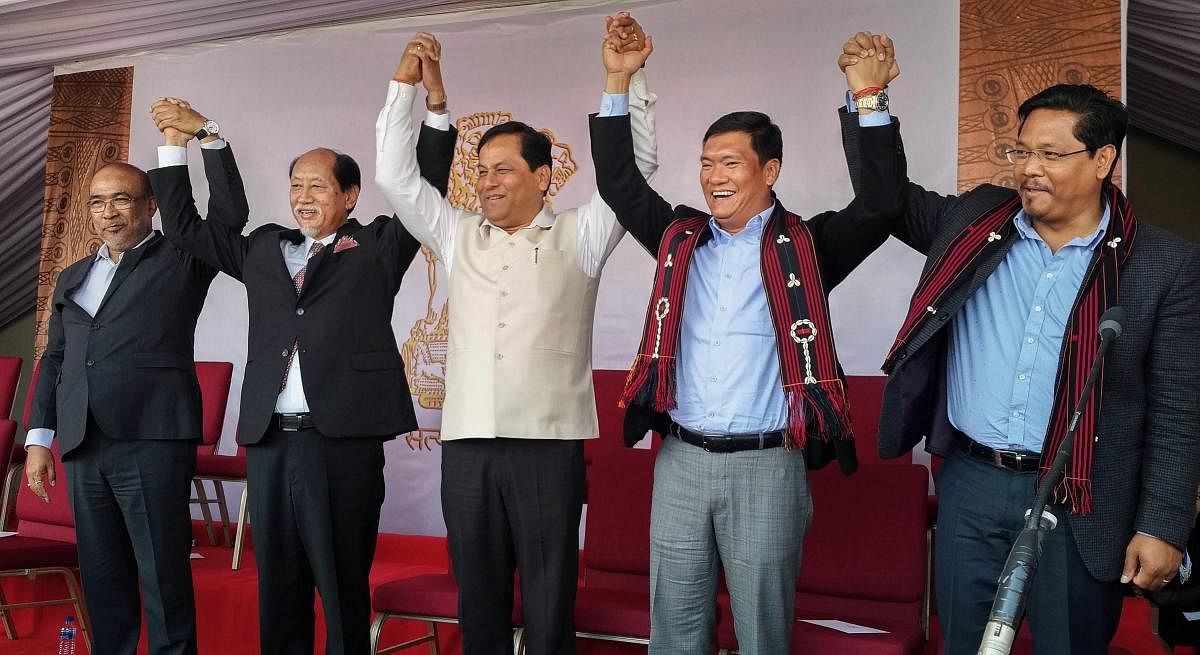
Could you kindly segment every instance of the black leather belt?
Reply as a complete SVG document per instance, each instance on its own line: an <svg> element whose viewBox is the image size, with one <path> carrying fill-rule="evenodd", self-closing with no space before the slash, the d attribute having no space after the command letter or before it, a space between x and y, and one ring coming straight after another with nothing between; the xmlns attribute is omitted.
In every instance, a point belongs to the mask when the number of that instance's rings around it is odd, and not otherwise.
<svg viewBox="0 0 1200 655"><path fill-rule="evenodd" d="M783 444L783 432L779 431L771 432L744 434L699 434L686 429L672 422L669 432L686 443L699 447L708 452L719 453L725 453L749 450L758 450L778 447Z"/></svg>
<svg viewBox="0 0 1200 655"><path fill-rule="evenodd" d="M963 433L959 432L957 442L958 448L963 452L975 458L992 464L1000 468L1018 472L1032 472L1039 469L1041 456L1037 453L990 448L975 441Z"/></svg>
<svg viewBox="0 0 1200 655"><path fill-rule="evenodd" d="M282 431L298 431L315 427L315 423L311 417L311 413L275 413L273 417L278 429Z"/></svg>

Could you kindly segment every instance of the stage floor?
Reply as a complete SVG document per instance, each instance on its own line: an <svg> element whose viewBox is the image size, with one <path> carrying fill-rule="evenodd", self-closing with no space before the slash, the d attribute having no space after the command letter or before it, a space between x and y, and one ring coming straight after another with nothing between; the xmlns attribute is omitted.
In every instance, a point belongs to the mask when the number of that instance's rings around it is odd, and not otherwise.
<svg viewBox="0 0 1200 655"><path fill-rule="evenodd" d="M200 546L194 550L204 558L192 561L197 607L199 652L203 654L252 655L258 652L256 571L252 551L244 552L241 570L231 571L232 548ZM447 559L444 538L381 534L371 576L372 585L399 578L447 570ZM12 615L20 638L9 642L0 631L0 653L7 655L42 655L55 652L58 627L70 609L65 606L17 610ZM1126 602L1121 624L1112 652L1135 655L1157 655L1164 652L1149 633L1148 606L1143 599L1131 599ZM3 584L4 593L10 601L62 593L60 583L50 578L40 578L34 584L22 579L6 579ZM646 653L645 647L614 643L579 640L579 655L610 655ZM420 624L395 620L388 623L383 643L391 643L424 634L424 627ZM455 626L439 626L441 652L449 655L460 652L460 639ZM322 620L318 601L317 653L324 653ZM429 653L428 647L422 646L406 651L416 654ZM144 634L139 653L146 653ZM202 532L197 533L200 543L207 544ZM932 655L935 649L930 643L925 652Z"/></svg>

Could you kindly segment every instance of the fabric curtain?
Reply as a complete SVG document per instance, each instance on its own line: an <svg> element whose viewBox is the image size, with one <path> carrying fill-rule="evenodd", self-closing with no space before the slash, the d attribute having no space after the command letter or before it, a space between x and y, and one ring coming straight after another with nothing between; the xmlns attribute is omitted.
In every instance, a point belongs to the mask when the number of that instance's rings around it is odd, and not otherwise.
<svg viewBox="0 0 1200 655"><path fill-rule="evenodd" d="M1134 126L1200 152L1200 121L1189 103L1200 95L1200 28L1200 4L1193 0L1130 0L1127 17L1127 88L1131 122Z"/></svg>
<svg viewBox="0 0 1200 655"><path fill-rule="evenodd" d="M51 66L41 66L32 69L0 73L0 173L0 239L0 327L34 307L37 287L37 277L44 197L47 136L52 96L53 70Z"/></svg>

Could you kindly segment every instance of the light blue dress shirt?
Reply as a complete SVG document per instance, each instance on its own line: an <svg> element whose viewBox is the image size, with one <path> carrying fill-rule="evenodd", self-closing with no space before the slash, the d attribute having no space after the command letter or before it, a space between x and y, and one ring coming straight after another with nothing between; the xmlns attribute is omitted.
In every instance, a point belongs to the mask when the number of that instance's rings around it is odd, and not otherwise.
<svg viewBox="0 0 1200 655"><path fill-rule="evenodd" d="M781 382L775 335L761 274L761 240L765 223L775 206L753 217L740 232L732 235L720 228L712 217L708 220L713 236L693 253L688 275L676 372L677 407L669 413L674 422L694 432L718 434L753 433L783 429L787 421L787 409Z"/></svg>
<svg viewBox="0 0 1200 655"><path fill-rule="evenodd" d="M714 236L696 250L690 263L676 372L677 408L669 412L673 421L693 432L716 434L739 434L780 430L787 425L787 411L772 320L761 275L761 239L766 220L774 210L774 205L754 217L734 236L721 229L711 217L708 222ZM629 113L627 94L603 94L600 116L617 116ZM888 125L891 119L889 112L876 112L858 117L861 127Z"/></svg>
<svg viewBox="0 0 1200 655"><path fill-rule="evenodd" d="M1070 314L1095 248L1100 245L1111 218L1107 206L1095 233L1073 239L1054 253L1034 229L1023 210L1013 218L1019 236L997 269L951 321L947 366L949 419L954 426L978 442L991 448L1041 453L1054 401L1054 390L1063 338Z"/></svg>

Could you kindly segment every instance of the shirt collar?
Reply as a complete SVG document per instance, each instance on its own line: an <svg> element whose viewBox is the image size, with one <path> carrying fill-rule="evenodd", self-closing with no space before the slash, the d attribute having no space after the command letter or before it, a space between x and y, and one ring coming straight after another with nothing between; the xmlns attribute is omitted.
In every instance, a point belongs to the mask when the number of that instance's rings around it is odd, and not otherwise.
<svg viewBox="0 0 1200 655"><path fill-rule="evenodd" d="M1095 248L1099 244L1107 230L1111 219L1111 207L1105 202L1104 211L1095 231L1089 235L1077 237L1066 243L1063 247L1072 246L1083 247L1090 250ZM1022 208L1013 219L1015 226L1021 238L1039 241L1044 241L1033 227L1029 218Z"/></svg>
<svg viewBox="0 0 1200 655"><path fill-rule="evenodd" d="M544 203L542 208L530 223L517 231L536 227L544 229L549 229L553 227L555 220L555 216L551 211L548 204ZM479 228L480 235L486 237L489 230L493 229L505 231L485 217L480 224Z"/></svg>
<svg viewBox="0 0 1200 655"><path fill-rule="evenodd" d="M709 225L715 240L722 243L745 235L749 238L754 239L761 239L762 232L766 221L775 210L776 204L773 202L767 209L751 218L742 229L736 234L731 234L720 227L715 218L710 216Z"/></svg>
<svg viewBox="0 0 1200 655"><path fill-rule="evenodd" d="M93 262L103 259L113 262L112 260L109 247L107 243L102 243L95 256ZM146 243L155 235L155 231L151 230L147 236L130 250L134 250L140 247Z"/></svg>
<svg viewBox="0 0 1200 655"><path fill-rule="evenodd" d="M329 246L337 235L336 231L318 240L306 235L302 245L303 249L303 252L307 253L311 252L313 244L318 241L324 246Z"/></svg>

